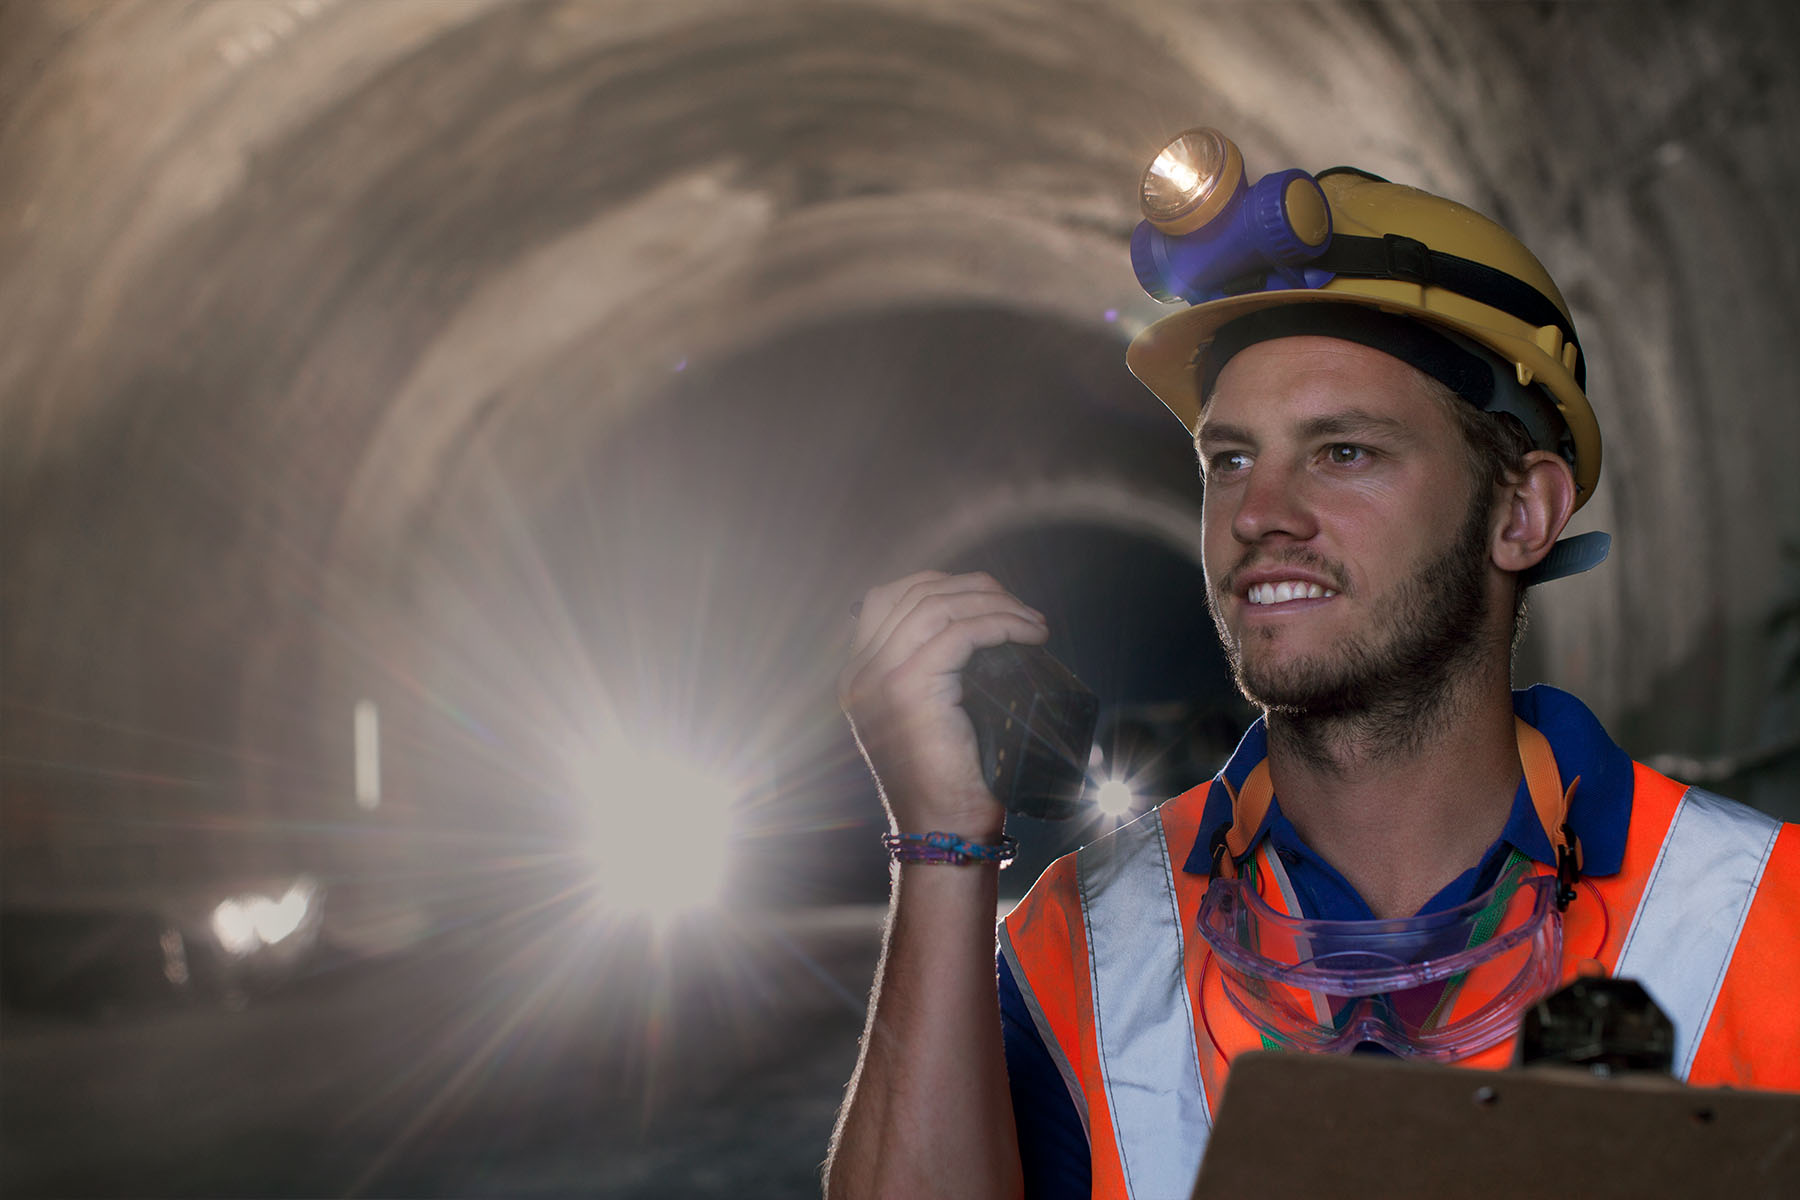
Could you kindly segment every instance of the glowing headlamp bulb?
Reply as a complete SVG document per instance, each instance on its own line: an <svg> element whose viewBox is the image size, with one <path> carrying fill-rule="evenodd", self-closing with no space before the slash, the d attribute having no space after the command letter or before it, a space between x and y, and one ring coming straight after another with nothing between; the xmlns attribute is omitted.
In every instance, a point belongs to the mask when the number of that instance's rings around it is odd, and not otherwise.
<svg viewBox="0 0 1800 1200"><path fill-rule="evenodd" d="M1242 155L1235 144L1216 129L1203 127L1187 130L1166 146L1146 168L1140 184L1140 201L1145 218L1157 229L1170 236L1178 236L1201 228L1220 212L1242 185L1244 174Z"/></svg>

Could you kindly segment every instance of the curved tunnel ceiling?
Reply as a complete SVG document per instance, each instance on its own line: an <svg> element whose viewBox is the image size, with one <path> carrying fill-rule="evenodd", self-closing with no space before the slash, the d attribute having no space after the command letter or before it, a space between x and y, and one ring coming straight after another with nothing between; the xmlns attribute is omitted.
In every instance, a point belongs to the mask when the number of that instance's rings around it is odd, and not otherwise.
<svg viewBox="0 0 1800 1200"><path fill-rule="evenodd" d="M828 642L864 585L1033 521L1086 521L1179 546L1196 500L1180 430L1122 370L1123 343L1159 310L1137 290L1125 255L1137 170L1168 134L1201 121L1231 130L1255 170L1346 162L1464 199L1515 228L1550 266L1577 313L1607 445L1606 473L1580 524L1615 532L1614 562L1538 603L1528 661L1591 700L1634 750L1730 751L1792 731L1767 619L1798 587L1800 406L1790 402L1800 242L1786 208L1800 187L1800 19L1780 0L1703 13L1681 4L728 3L71 3L0 9L0 399L4 404L6 756L14 762L85 762L133 796L162 776L266 804L342 785L347 704L371 690L530 725L534 706L514 693L619 613L595 602L623 580L671 614L735 603L779 608L783 629L726 655L738 672L790 671L799 729L829 697ZM16 787L50 800L90 783L15 771ZM622 690L612 678L571 685L556 713Z"/></svg>

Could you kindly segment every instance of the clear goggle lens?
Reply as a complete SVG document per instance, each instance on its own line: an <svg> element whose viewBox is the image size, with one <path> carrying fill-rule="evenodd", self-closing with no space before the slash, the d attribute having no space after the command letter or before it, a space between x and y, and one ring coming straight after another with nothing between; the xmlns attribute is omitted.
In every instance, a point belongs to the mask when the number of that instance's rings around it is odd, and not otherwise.
<svg viewBox="0 0 1800 1200"><path fill-rule="evenodd" d="M1562 922L1554 901L1555 879L1545 876L1523 878L1523 865L1507 870L1494 889L1452 910L1399 920L1323 921L1290 917L1270 907L1246 879L1214 879L1200 910L1200 929L1218 965L1229 1001L1265 1039L1283 1048L1322 1052L1348 1051L1361 1041L1374 1042L1403 1057L1450 1061L1496 1045L1515 1031L1523 1011L1553 987L1560 971Z"/></svg>

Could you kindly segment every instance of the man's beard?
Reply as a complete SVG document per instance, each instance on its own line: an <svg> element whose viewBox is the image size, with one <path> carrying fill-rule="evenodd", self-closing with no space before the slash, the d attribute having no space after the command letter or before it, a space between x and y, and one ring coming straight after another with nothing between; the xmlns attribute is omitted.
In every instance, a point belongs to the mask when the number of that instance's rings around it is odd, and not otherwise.
<svg viewBox="0 0 1800 1200"><path fill-rule="evenodd" d="M1441 709L1457 679L1486 653L1487 506L1473 502L1451 548L1404 580L1369 632L1344 638L1326 654L1278 662L1254 655L1232 639L1215 601L1212 610L1240 692L1265 711L1322 725L1354 724L1370 737L1411 742ZM1326 569L1341 581L1344 573L1308 554L1303 564ZM1247 638L1273 637L1273 633L1250 633ZM1303 565L1298 558L1273 559Z"/></svg>

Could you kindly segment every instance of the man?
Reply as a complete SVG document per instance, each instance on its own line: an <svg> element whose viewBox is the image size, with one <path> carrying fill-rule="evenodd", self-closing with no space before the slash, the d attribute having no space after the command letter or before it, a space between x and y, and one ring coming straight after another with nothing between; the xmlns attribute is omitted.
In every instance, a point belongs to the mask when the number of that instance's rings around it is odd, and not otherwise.
<svg viewBox="0 0 1800 1200"><path fill-rule="evenodd" d="M1246 1049L1371 1050L1476 1066L1506 1065L1521 1011L1560 982L1601 970L1639 978L1677 1024L1676 1074L1696 1084L1800 1088L1800 831L1632 764L1575 698L1548 688L1511 692L1510 659L1526 586L1594 565L1592 542L1557 540L1599 476L1599 443L1568 308L1538 261L1503 229L1460 205L1354 171L1272 176L1248 190L1235 146L1196 130L1152 164L1134 259L1148 287L1195 303L1133 342L1129 365L1193 431L1201 465L1207 602L1242 691L1265 712L1216 779L1052 866L1002 925L997 983L991 927L1005 814L983 785L958 674L976 647L1046 640L1045 619L984 576L912 575L868 594L840 692L893 820L896 869L887 941L860 1062L835 1142L828 1183L833 1196L1186 1196L1232 1059ZM1229 239L1237 205L1276 195L1300 255L1249 270Z"/></svg>

